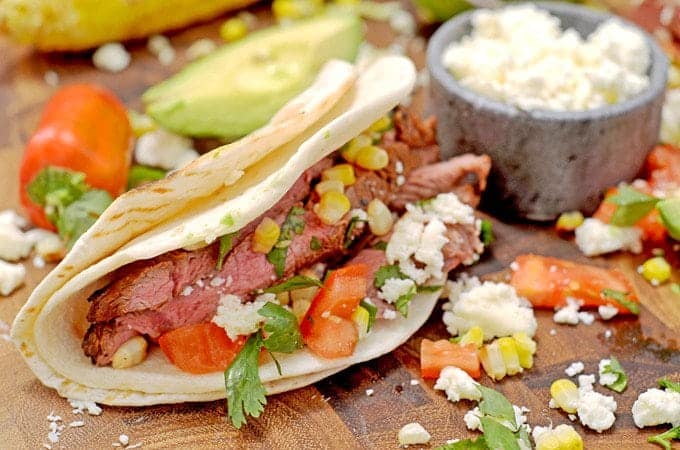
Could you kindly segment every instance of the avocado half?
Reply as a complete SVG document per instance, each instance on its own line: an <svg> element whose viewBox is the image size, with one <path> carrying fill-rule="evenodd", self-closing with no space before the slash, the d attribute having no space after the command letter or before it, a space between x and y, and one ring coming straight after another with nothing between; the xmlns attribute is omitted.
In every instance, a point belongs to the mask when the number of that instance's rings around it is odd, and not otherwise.
<svg viewBox="0 0 680 450"><path fill-rule="evenodd" d="M255 32L239 41L225 45L209 55L187 66L177 74L146 91L143 96L147 114L164 127L178 134L196 137L214 137L232 139L243 136L262 126L287 102L311 84L322 65L327 61L334 58L353 61L363 40L364 28L361 18L349 13L330 12L323 15L284 26L279 25Z"/></svg>

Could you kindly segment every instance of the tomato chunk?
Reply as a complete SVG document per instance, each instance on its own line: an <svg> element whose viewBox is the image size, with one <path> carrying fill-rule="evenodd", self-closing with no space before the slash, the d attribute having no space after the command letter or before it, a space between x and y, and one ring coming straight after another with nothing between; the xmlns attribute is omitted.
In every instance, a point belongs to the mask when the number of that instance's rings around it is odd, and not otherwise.
<svg viewBox="0 0 680 450"><path fill-rule="evenodd" d="M246 336L240 336L236 341L232 341L227 335L224 329L211 322L192 325L188 325L163 334L158 340L160 347L170 362L183 371L195 374L201 374L225 370L240 351L245 344Z"/></svg>
<svg viewBox="0 0 680 450"><path fill-rule="evenodd" d="M350 318L362 299L366 298L369 268L363 264L354 264L334 271L330 274L312 301L310 307L301 321L300 328L305 343L314 353L327 358L335 358L351 355L358 340L358 332L353 322Z"/></svg>
<svg viewBox="0 0 680 450"><path fill-rule="evenodd" d="M518 256L515 261L517 267L513 272L510 284L515 287L519 295L528 299L537 308L554 308L566 305L566 297L573 297L583 301L585 307L597 307L601 305L609 305L616 306L620 313L626 314L631 312L617 302L602 297L602 291L607 288L627 294L627 299L634 302L638 302L633 286L623 273L615 269L606 269L598 267L580 264L556 258L529 254Z"/></svg>
<svg viewBox="0 0 680 450"><path fill-rule="evenodd" d="M467 372L473 378L478 379L481 375L480 366L480 362L475 344L460 345L444 339L436 341L432 341L428 339L423 339L421 343L421 376L424 378L438 378L442 369L448 366L455 366Z"/></svg>
<svg viewBox="0 0 680 450"><path fill-rule="evenodd" d="M674 190L680 187L680 149L670 145L659 145L652 150L647 157L645 169L648 175L648 182L653 189L668 190Z"/></svg>
<svg viewBox="0 0 680 450"><path fill-rule="evenodd" d="M635 223L634 226L642 231L642 241L649 242L660 244L664 242L667 234L667 231L660 219L659 210L653 209L649 213ZM619 191L615 188L610 188L607 192L603 201L593 215L593 217L605 223L609 223L616 211L617 207L614 203L608 202L607 199ZM651 192L644 192L650 195Z"/></svg>

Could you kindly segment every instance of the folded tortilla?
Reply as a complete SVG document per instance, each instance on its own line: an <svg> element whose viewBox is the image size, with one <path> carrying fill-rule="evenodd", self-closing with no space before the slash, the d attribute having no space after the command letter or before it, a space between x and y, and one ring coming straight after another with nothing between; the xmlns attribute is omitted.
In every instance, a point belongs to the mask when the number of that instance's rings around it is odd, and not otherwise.
<svg viewBox="0 0 680 450"><path fill-rule="evenodd" d="M410 95L415 81L415 70L409 59L394 56L382 58L360 71L345 62L331 61L324 67L313 85L282 108L267 125L241 140L214 150L163 180L135 189L118 198L77 242L67 256L37 287L17 316L12 329L12 338L30 367L42 383L66 397L112 405L144 405L220 399L226 397L222 372L198 375L183 372L168 362L160 349L153 345L146 359L139 365L125 369L95 366L81 349L81 342L89 324L86 318L89 296L98 288L106 284L114 270L135 261L149 259L173 250L209 243L223 235L237 231L269 209L287 192L304 171L360 133ZM370 333L360 341L351 357L328 360L315 355L306 348L291 354L277 356L283 372L279 375L273 361L260 365L260 376L269 394L295 389L317 381L349 366L387 353L403 343L426 321L437 301L437 293L418 294L412 302L408 318L378 320Z"/></svg>

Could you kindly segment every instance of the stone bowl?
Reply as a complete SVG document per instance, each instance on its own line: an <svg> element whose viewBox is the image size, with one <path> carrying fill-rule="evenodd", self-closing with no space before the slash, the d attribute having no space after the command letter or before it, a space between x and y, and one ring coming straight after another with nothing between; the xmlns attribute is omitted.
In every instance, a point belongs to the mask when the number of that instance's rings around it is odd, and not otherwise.
<svg viewBox="0 0 680 450"><path fill-rule="evenodd" d="M651 36L645 34L650 50L650 87L639 95L623 102L591 110L565 112L541 110L525 111L478 94L460 85L442 64L442 55L449 45L471 32L471 11L454 17L439 28L428 43L427 58L433 107L438 118L438 140L444 158L467 152L487 154L492 158L493 166L485 199L486 208L498 213L539 221L552 220L564 211L579 210L589 214L596 208L605 189L622 181L630 181L640 170L647 153L658 140L668 65L667 58ZM573 28L583 36L592 33L599 23L613 16L564 2L535 3L560 18L563 28Z"/></svg>

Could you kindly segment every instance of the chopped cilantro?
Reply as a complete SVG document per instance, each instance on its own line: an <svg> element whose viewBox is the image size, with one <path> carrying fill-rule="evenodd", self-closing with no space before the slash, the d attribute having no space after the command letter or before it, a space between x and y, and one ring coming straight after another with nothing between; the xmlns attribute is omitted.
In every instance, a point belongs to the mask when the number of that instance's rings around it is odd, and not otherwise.
<svg viewBox="0 0 680 450"><path fill-rule="evenodd" d="M660 445L666 450L672 450L672 440L680 440L680 426L677 426L665 432L658 435L654 436L648 438L648 442Z"/></svg>
<svg viewBox="0 0 680 450"><path fill-rule="evenodd" d="M371 303L365 300L360 301L360 306L361 306L368 311L369 315L366 332L368 333L371 329L376 319L377 311L377 307Z"/></svg>
<svg viewBox="0 0 680 450"><path fill-rule="evenodd" d="M408 306L410 302L416 294L417 289L415 285L413 285L408 292L399 296L395 303L395 307L400 313L403 317L408 317Z"/></svg>
<svg viewBox="0 0 680 450"><path fill-rule="evenodd" d="M358 216L354 215L356 216L352 216L349 223L345 233L344 247L349 248L353 241L352 235L358 223L366 223L367 221L362 219Z"/></svg>
<svg viewBox="0 0 680 450"><path fill-rule="evenodd" d="M266 391L260 379L258 366L260 350L263 344L261 332L257 332L249 337L245 345L224 372L227 401L228 414L234 426L239 429L247 422L246 415L258 418L267 404Z"/></svg>
<svg viewBox="0 0 680 450"><path fill-rule="evenodd" d="M491 416L498 419L506 421L511 425L512 431L516 431L517 427L514 410L513 406L504 395L497 391L486 387L480 384L478 387L482 395L482 399L478 405L480 410L483 414Z"/></svg>
<svg viewBox="0 0 680 450"><path fill-rule="evenodd" d="M221 223L227 227L232 227L235 225L235 221L232 215L231 214L227 214L222 218Z"/></svg>
<svg viewBox="0 0 680 450"><path fill-rule="evenodd" d="M623 392L627 386L628 378L623 368L617 359L611 355L609 364L604 366L603 373L608 373L615 374L617 378L615 382L605 386L619 393Z"/></svg>
<svg viewBox="0 0 680 450"><path fill-rule="evenodd" d="M487 219L483 219L481 222L481 231L480 231L482 243L486 246L490 245L491 243L495 241L495 236L493 232L493 226L491 221Z"/></svg>
<svg viewBox="0 0 680 450"><path fill-rule="evenodd" d="M680 393L680 383L674 382L665 377L659 379L658 382L659 387L665 389L673 391Z"/></svg>
<svg viewBox="0 0 680 450"><path fill-rule="evenodd" d="M387 248L388 243L384 241L377 241L373 246L374 249L385 251Z"/></svg>
<svg viewBox="0 0 680 450"><path fill-rule="evenodd" d="M618 226L631 226L650 212L655 206L659 199L639 191L628 185L624 185L619 188L617 193L607 198L605 201L615 204L617 207L615 212L611 219L611 224Z"/></svg>
<svg viewBox="0 0 680 450"><path fill-rule="evenodd" d="M321 243L318 237L314 236L312 236L310 243L310 249L316 251L320 250L322 247Z"/></svg>
<svg viewBox="0 0 680 450"><path fill-rule="evenodd" d="M433 293L441 290L444 287L441 285L422 285L417 287L417 293Z"/></svg>
<svg viewBox="0 0 680 450"><path fill-rule="evenodd" d="M608 298L613 300L622 306L627 309L633 314L638 315L640 311L639 306L637 303L627 298L628 293L623 292L607 288L602 290L601 295L604 298Z"/></svg>
<svg viewBox="0 0 680 450"><path fill-rule="evenodd" d="M219 248L218 257L216 265L216 270L221 270L225 259L227 255L231 250L233 246L233 239L237 234L237 232L224 235L219 238Z"/></svg>
<svg viewBox="0 0 680 450"><path fill-rule="evenodd" d="M434 201L435 197L432 197L432 198L421 200L416 201L415 204L417 206L422 208L429 205Z"/></svg>
<svg viewBox="0 0 680 450"><path fill-rule="evenodd" d="M268 261L274 266L276 274L279 278L283 276L285 269L285 264L288 248L295 234L300 234L304 231L305 223L303 217L305 210L298 206L293 206L289 212L284 222L281 227L281 231L277 243L267 255Z"/></svg>
<svg viewBox="0 0 680 450"><path fill-rule="evenodd" d="M147 183L161 179L163 179L166 175L166 171L159 169L142 165L133 165L130 169L127 180L127 185L126 189L129 190Z"/></svg>
<svg viewBox="0 0 680 450"><path fill-rule="evenodd" d="M489 448L487 444L484 435L478 437L475 439L467 439L448 444L435 448L435 450L488 450Z"/></svg>
<svg viewBox="0 0 680 450"><path fill-rule="evenodd" d="M517 435L509 428L500 423L496 418L487 415L480 418L480 420L488 448L492 450L520 450ZM514 411L513 413L513 422L514 420Z"/></svg>
<svg viewBox="0 0 680 450"><path fill-rule="evenodd" d="M303 344L301 335L296 316L285 308L274 303L268 302L257 312L262 316L266 318L263 327L266 337L263 342L264 347L270 352L285 353L291 353L296 350L302 348Z"/></svg>
<svg viewBox="0 0 680 450"><path fill-rule="evenodd" d="M409 278L401 272L398 265L386 265L380 267L376 272L374 278L374 285L377 289L383 287L387 279L393 278L404 279Z"/></svg>
<svg viewBox="0 0 680 450"><path fill-rule="evenodd" d="M296 275L283 282L268 288L263 291L269 293L278 293L300 289L315 286L321 287L322 283L317 279L301 275Z"/></svg>

